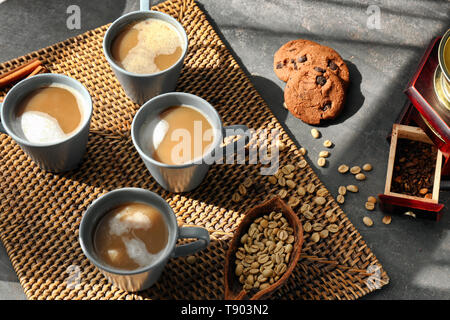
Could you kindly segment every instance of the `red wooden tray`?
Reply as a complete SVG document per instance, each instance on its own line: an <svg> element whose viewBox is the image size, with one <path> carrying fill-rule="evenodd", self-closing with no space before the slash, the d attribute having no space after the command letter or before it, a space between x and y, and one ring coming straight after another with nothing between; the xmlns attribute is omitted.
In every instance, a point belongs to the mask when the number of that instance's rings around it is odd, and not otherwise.
<svg viewBox="0 0 450 320"><path fill-rule="evenodd" d="M436 95L434 88L434 75L436 70L439 66L438 59L438 49L441 36L432 40L421 60L418 69L410 81L405 92L418 113L411 113L411 116L414 120L430 138L437 147L442 151L444 158L444 165L441 172L445 176L450 176L450 111L441 103Z"/></svg>

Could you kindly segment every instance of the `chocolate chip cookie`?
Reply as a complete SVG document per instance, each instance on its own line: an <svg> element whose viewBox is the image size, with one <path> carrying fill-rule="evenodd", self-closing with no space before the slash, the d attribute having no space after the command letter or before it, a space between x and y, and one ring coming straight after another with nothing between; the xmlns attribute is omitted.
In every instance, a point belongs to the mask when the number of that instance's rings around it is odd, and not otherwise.
<svg viewBox="0 0 450 320"><path fill-rule="evenodd" d="M319 67L315 67L309 66L292 73L286 85L284 93L285 102L288 110L296 117L309 124L317 125L324 120L333 119L338 116L343 108L345 99L345 88L343 83L339 77L330 71Z"/></svg>
<svg viewBox="0 0 450 320"><path fill-rule="evenodd" d="M289 42L282 46L274 55L274 71L279 78L283 81L287 81L292 73L306 67L317 67L334 74L340 78L343 82L345 87L347 87L349 82L349 72L347 66L339 54L332 48L324 46L312 41L303 39L297 39Z"/></svg>
<svg viewBox="0 0 450 320"><path fill-rule="evenodd" d="M293 71L298 71L302 66L311 64L303 49L315 46L319 46L319 44L315 42L303 39L299 39L297 40L290 41L285 44L275 53L274 58L274 71L277 76L281 80L286 82L289 78L290 73Z"/></svg>

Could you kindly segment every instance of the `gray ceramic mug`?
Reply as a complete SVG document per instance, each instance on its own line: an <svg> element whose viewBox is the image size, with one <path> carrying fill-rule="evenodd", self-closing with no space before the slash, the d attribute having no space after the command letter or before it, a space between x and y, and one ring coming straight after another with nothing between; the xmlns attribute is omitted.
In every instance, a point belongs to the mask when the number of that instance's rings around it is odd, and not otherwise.
<svg viewBox="0 0 450 320"><path fill-rule="evenodd" d="M3 104L0 104L1 112L1 116L0 131L9 135L39 167L47 171L56 173L71 170L77 167L82 160L85 153L89 134L90 122L93 107L91 97L88 91L81 83L74 79L64 75L47 73L33 76L18 83L9 91L4 100ZM51 143L35 143L31 142L26 138L16 114L17 108L24 97L31 92L39 88L51 85L53 84L59 84L67 86L74 90L79 95L82 100L82 122L77 131L66 138L57 142Z"/></svg>
<svg viewBox="0 0 450 320"><path fill-rule="evenodd" d="M209 233L206 229L198 227L180 227L178 226L176 217L172 209L166 201L158 195L150 191L137 188L124 188L112 191L100 197L92 203L83 216L79 230L79 239L82 250L85 255L113 284L122 289L128 291L140 291L148 288L154 284L160 276L169 258L174 258L193 254L207 247L210 241ZM114 268L102 262L97 255L94 248L93 238L96 227L100 219L109 211L122 204L129 202L138 202L150 205L154 207L160 211L168 228L168 242L163 253L154 261L150 265L134 270L125 270ZM197 238L198 240L182 245L176 245L177 240L184 238Z"/></svg>
<svg viewBox="0 0 450 320"><path fill-rule="evenodd" d="M237 131L246 139L241 139L243 147L248 139L249 128L244 125L235 125L224 127L218 113L214 107L205 100L192 94L179 92L172 92L160 95L150 100L143 105L136 114L133 120L131 130L132 140L135 147L150 173L161 186L165 189L172 192L186 192L195 189L204 179L212 163L218 158L222 158L225 147L222 147L223 138L227 136L233 136ZM153 159L151 155L153 152L149 146L148 127L155 125L154 120L158 118L161 112L170 107L179 105L185 105L190 106L199 111L210 121L214 132L214 138L209 148L209 151L205 151L202 158L178 165L166 164ZM233 145L232 152L239 149L237 145Z"/></svg>
<svg viewBox="0 0 450 320"><path fill-rule="evenodd" d="M174 91L181 71L188 46L188 38L184 29L180 23L169 15L161 12L149 10L150 6L149 1L141 1L140 11L131 12L115 20L108 29L104 37L103 44L103 50L106 58L116 76L128 97L136 103L141 104L150 99L162 93ZM172 25L178 32L183 41L182 46L182 55L176 63L167 69L162 71L150 74L140 74L128 71L124 69L116 63L111 53L111 46L112 42L120 31L126 26L134 22L151 18L162 20Z"/></svg>

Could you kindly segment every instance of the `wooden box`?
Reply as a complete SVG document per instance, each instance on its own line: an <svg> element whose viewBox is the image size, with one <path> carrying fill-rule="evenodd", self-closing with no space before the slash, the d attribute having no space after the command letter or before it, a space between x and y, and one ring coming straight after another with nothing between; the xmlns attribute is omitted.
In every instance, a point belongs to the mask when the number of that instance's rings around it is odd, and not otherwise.
<svg viewBox="0 0 450 320"><path fill-rule="evenodd" d="M398 140L402 138L432 144L433 142L424 132L421 128L398 124L394 124L391 137L391 141L386 180L384 194L379 194L380 205L381 209L386 212L393 213L406 214L415 217L422 217L432 219L438 221L441 216L441 212L445 205L439 203L439 196L441 176L442 162L443 157L441 151L437 149L436 167L435 165L432 195L431 199L424 198L393 192L391 191Z"/></svg>

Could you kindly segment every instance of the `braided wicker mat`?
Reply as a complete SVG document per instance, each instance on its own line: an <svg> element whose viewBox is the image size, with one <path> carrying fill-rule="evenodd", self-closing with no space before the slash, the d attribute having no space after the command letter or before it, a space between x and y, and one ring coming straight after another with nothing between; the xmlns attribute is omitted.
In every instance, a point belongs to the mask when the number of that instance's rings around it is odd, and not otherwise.
<svg viewBox="0 0 450 320"><path fill-rule="evenodd" d="M184 194L172 194L159 187L149 174L134 148L129 133L133 117L139 106L134 104L127 98L103 56L102 41L107 25L0 65L0 73L7 71L32 58L39 57L51 72L65 74L81 81L87 88L92 96L94 107L87 153L81 167L71 172L58 175L44 172L37 167L7 135L0 135L0 230L1 238L27 297L33 299L222 299L224 294L224 257L232 234L246 210L279 191L281 187L270 184L267 177L259 174L260 165L213 165L205 181L195 191ZM84 256L78 242L78 228L82 215L91 202L106 192L120 187L137 187L149 189L161 195L174 209L180 225L195 225L207 228L212 238L210 247L196 255L196 262L190 265L185 258L171 259L158 282L147 291L136 293L124 292L111 285ZM168 13L181 21L189 36L189 50L177 90L196 94L211 102L217 109L226 125L245 124L254 129L278 129L287 148L280 153L280 164L297 164L303 159L297 147L290 139L214 30L201 10L192 0L175 0L159 4L154 9ZM330 194L326 195L327 203L321 207L313 203L313 193L302 197L302 203L310 203L315 222L327 224L326 211L333 210L340 230L315 243L311 239L311 233L305 233L305 243L297 268L286 284L273 295L274 299L356 299L390 282L388 276L360 235ZM246 177L252 177L263 189L250 194L237 204L230 199ZM301 187L310 183L323 186L310 166L298 169L295 181ZM302 222L307 221L299 212ZM0 95L6 94L7 88Z"/></svg>

